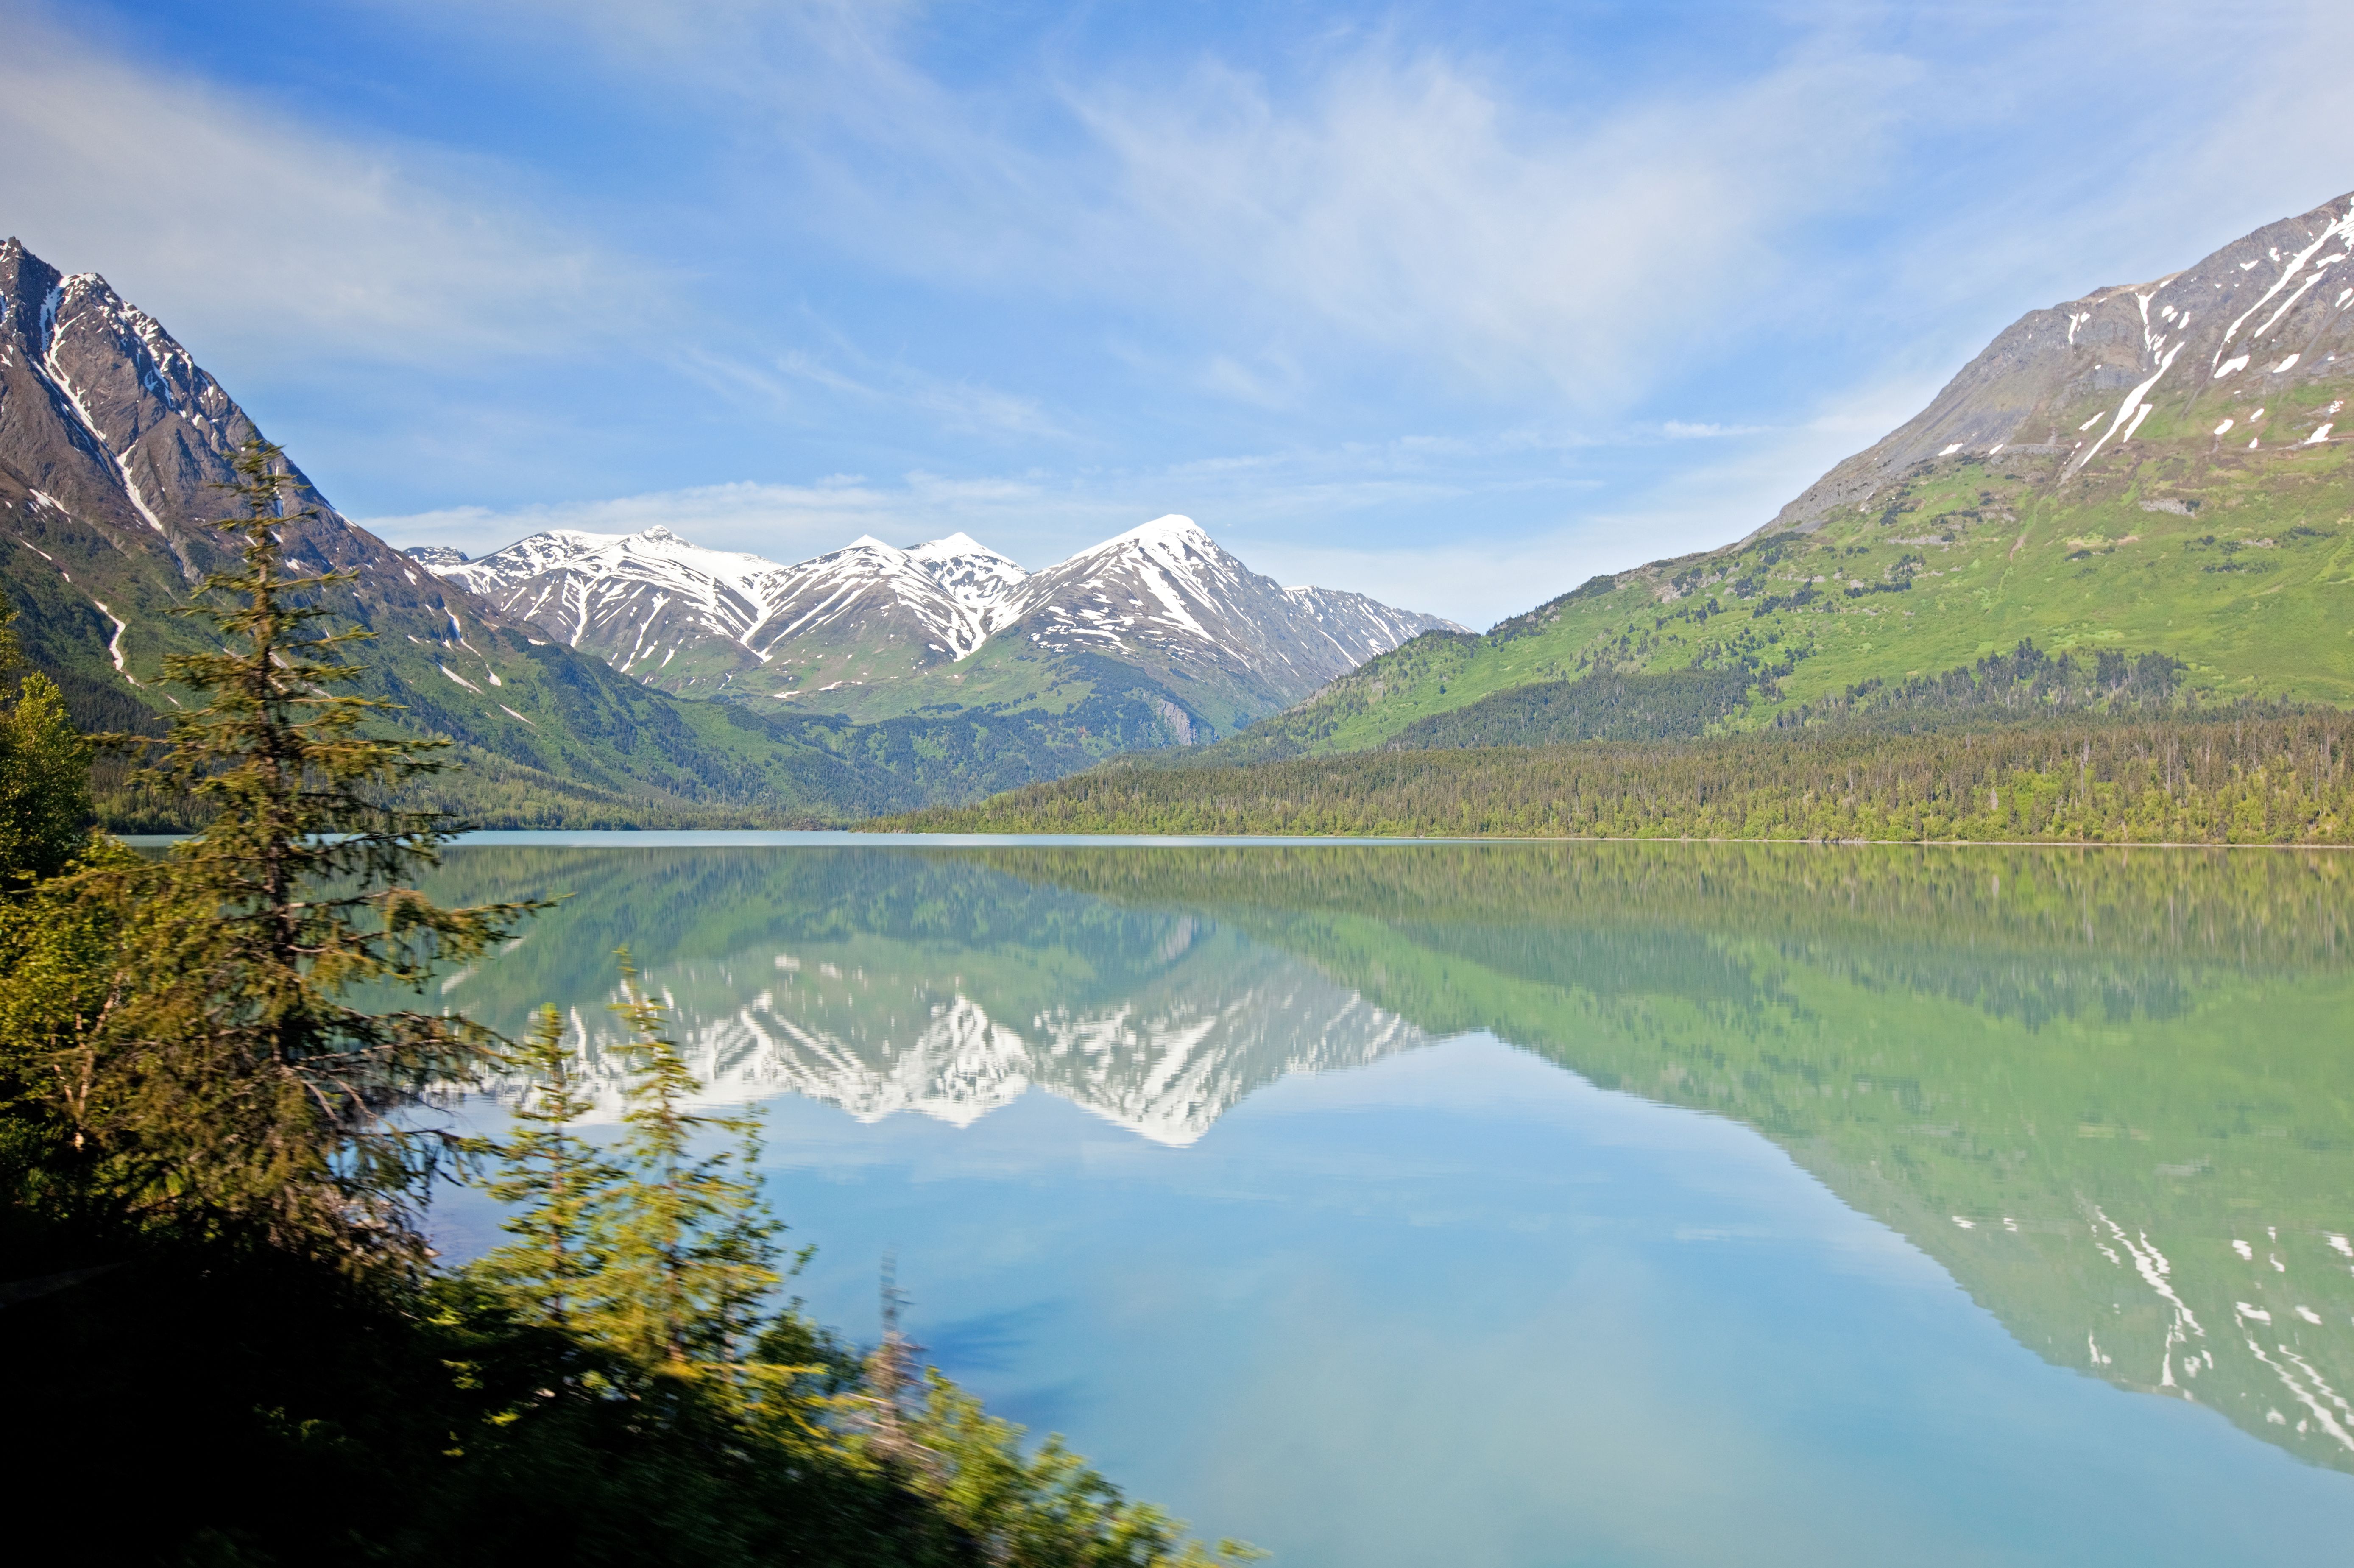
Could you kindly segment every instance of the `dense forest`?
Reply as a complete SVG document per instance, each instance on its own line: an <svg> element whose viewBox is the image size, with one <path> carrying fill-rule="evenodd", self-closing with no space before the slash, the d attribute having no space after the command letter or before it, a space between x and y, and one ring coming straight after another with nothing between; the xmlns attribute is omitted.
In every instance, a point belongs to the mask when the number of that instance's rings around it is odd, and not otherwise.
<svg viewBox="0 0 2354 1568"><path fill-rule="evenodd" d="M2328 711L2131 720L2057 715L2021 725L1902 733L1850 724L1692 740L1444 750L1402 748L1229 767L1110 766L960 809L916 812L879 825L907 831L972 832L1135 832L1808 840L2341 844L2354 841L2354 776L2346 755L2354 720Z"/></svg>
<svg viewBox="0 0 2354 1568"><path fill-rule="evenodd" d="M135 737L146 766L127 786L194 805L206 827L164 855L139 855L89 830L92 751L52 682L14 669L0 709L0 1298L12 1343L13 1487L82 1557L163 1564L503 1563L1205 1565L1249 1557L1245 1547L1204 1548L1051 1440L1034 1447L917 1359L886 1280L881 1342L863 1353L808 1319L785 1293L800 1260L759 1194L758 1119L702 1114L664 1012L621 963L631 1081L621 1136L594 1141L553 1011L519 1044L422 1001L372 1012L509 938L535 913L527 904L440 907L414 887L451 823L387 801L445 765L433 744L369 733L376 701L349 694L354 633L321 633L292 590L338 579L288 577L273 534L283 480L249 450L239 567L201 585L224 649L175 659L171 678L202 696L162 737ZM423 1228L431 1192L446 1181L482 1181L506 1207L509 1244L462 1267L435 1257ZM525 1087L506 1138L457 1137L435 1107L489 1075Z"/></svg>

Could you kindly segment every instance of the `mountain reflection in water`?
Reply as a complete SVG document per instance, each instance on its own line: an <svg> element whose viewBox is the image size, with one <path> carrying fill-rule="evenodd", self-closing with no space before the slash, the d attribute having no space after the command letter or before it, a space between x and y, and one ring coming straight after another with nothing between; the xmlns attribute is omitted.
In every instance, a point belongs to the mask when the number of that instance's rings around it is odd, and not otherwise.
<svg viewBox="0 0 2354 1568"><path fill-rule="evenodd" d="M718 1102L798 1093L868 1119L907 1109L964 1126L1037 1088L1162 1145L1190 1145L1253 1091L1286 1075L1351 1066L1480 1030L1604 1086L1740 1121L1771 1139L1850 1205L1907 1236L2038 1355L2131 1390L2202 1404L2311 1464L2354 1470L2354 863L2333 856L1999 850L1937 851L1672 844L1190 849L865 850L458 847L433 891L452 898L572 893L507 955L451 982L447 999L509 1033L542 1001L562 1005L594 1071L610 1075L612 948L629 944Z"/></svg>

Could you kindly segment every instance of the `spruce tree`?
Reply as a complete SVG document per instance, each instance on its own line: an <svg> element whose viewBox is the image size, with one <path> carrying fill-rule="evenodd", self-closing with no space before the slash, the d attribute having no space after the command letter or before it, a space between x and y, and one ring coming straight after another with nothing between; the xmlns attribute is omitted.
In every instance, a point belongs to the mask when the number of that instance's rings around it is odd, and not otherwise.
<svg viewBox="0 0 2354 1568"><path fill-rule="evenodd" d="M108 911L45 891L69 867L108 860L105 843L89 833L90 744L73 727L58 688L39 673L24 673L13 630L14 610L0 607L0 683L16 677L12 699L0 703L0 1136L10 1147L0 1155L11 1171L54 1139L72 1150L76 1108L96 1091L88 1022L104 1003L103 962L121 924Z"/></svg>
<svg viewBox="0 0 2354 1568"><path fill-rule="evenodd" d="M0 604L0 682L13 681L15 689L0 708L0 895L21 893L37 879L58 874L89 845L90 745L73 726L58 688L43 674L25 672L13 629L16 610Z"/></svg>
<svg viewBox="0 0 2354 1568"><path fill-rule="evenodd" d="M426 1255L416 1223L420 1203L454 1141L411 1116L436 1085L465 1080L493 1054L497 1037L463 1019L411 1008L371 1012L355 991L419 991L440 964L475 957L534 905L441 909L408 883L455 830L448 816L403 809L399 790L446 766L440 743L391 731L395 705L345 690L366 673L345 655L374 634L358 626L331 630L326 598L355 573L289 574L281 533L315 516L276 447L255 440L236 456L238 515L217 524L236 543L237 568L208 574L186 613L209 620L225 641L219 652L174 656L164 676L208 699L177 716L145 781L192 798L207 821L159 864L114 865L90 874L78 893L126 909L127 933L108 986L105 1055L112 1084L87 1126L110 1156L111 1176L143 1212L359 1266L378 1259L413 1270Z"/></svg>
<svg viewBox="0 0 2354 1568"><path fill-rule="evenodd" d="M516 1240L484 1255L472 1268L527 1319L569 1334L590 1298L604 1259L592 1236L596 1203L623 1173L575 1129L595 1105L581 1085L577 1059L564 1042L562 1016L552 1003L539 1010L525 1041L507 1057L510 1070L520 1068L524 1081L510 1139L485 1147L500 1169L486 1189L499 1202L522 1206L502 1224Z"/></svg>
<svg viewBox="0 0 2354 1568"><path fill-rule="evenodd" d="M612 1348L663 1375L707 1381L723 1389L748 1385L751 1351L769 1318L761 1309L783 1282L776 1237L780 1228L762 1200L755 1169L760 1147L756 1115L697 1115L689 1108L701 1088L670 1036L664 1008L645 991L625 948L620 950L623 999L612 1008L629 1024L631 1081L625 1092L624 1135L615 1153L626 1172L595 1203L594 1242L604 1264L592 1331ZM693 1144L707 1133L731 1135L734 1147L698 1157Z"/></svg>

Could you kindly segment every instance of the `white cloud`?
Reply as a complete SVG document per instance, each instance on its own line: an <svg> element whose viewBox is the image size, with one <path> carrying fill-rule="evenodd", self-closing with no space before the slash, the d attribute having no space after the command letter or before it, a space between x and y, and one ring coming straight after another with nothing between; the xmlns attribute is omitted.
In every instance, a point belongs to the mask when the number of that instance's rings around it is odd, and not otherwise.
<svg viewBox="0 0 2354 1568"><path fill-rule="evenodd" d="M1079 247L1093 270L1162 290L1182 276L1185 307L1347 357L1367 349L1400 355L1470 387L1496 390L1543 387L1588 408L1624 407L1674 373L1694 341L1758 310L1788 264L1776 242L1808 218L1850 201L1889 150L1885 131L1911 66L1861 55L1798 58L1741 84L1579 113L1544 111L1461 61L1433 52L1402 58L1379 42L1335 58L1309 92L1280 98L1257 78L1209 59L1175 82L1087 89L1072 105L1118 168Z"/></svg>
<svg viewBox="0 0 2354 1568"><path fill-rule="evenodd" d="M1728 425L1712 423L1668 420L1661 427L1662 434L1671 440L1704 440L1741 436L1757 433L1766 427L1752 425Z"/></svg>
<svg viewBox="0 0 2354 1568"><path fill-rule="evenodd" d="M645 269L532 213L511 171L422 149L355 145L229 91L101 52L25 0L0 8L0 211L34 253L66 270L101 270L128 298L158 315L204 357L348 358L369 362L469 361L510 355L567 355L619 330L644 330L662 312L659 285Z"/></svg>

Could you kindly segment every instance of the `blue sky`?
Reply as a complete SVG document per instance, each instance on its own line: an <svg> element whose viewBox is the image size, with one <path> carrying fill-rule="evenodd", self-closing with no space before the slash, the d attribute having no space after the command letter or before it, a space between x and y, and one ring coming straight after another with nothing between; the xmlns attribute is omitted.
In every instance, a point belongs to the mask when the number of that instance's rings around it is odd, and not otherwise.
<svg viewBox="0 0 2354 1568"><path fill-rule="evenodd" d="M1744 535L1827 466L1903 420L2000 327L2028 309L2175 269L2252 228L2354 188L2354 5L1695 4L1120 5L419 0L124 4L0 0L0 227L65 269L96 270L165 322L348 511L394 541L490 549L540 526L671 527L698 542L792 560L870 532L904 544L961 528L1034 567L1162 512L1188 513L1255 567L1487 624L1606 571Z"/></svg>

